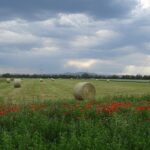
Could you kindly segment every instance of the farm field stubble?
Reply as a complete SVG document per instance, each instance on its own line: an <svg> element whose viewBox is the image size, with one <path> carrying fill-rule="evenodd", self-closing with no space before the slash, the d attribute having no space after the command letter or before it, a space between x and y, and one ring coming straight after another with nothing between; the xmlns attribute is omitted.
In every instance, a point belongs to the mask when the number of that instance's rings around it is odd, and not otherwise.
<svg viewBox="0 0 150 150"><path fill-rule="evenodd" d="M110 81L108 84L106 81L98 80L82 80L84 79L79 80L61 79L57 79L53 81L49 79L44 79L43 83L42 81L41 83L39 79L24 79L22 82L22 87L20 88L15 88L13 87L13 83L8 83L2 80L0 80L0 102L5 102L14 103L29 102L41 100L43 101L46 100L65 100L65 101L74 99L73 94L73 88L76 83L84 81L89 82L90 82L95 86L96 90L96 100L100 100L104 99L108 97L121 96L133 96L138 97L144 95L150 95L150 83L148 82L120 82Z"/></svg>

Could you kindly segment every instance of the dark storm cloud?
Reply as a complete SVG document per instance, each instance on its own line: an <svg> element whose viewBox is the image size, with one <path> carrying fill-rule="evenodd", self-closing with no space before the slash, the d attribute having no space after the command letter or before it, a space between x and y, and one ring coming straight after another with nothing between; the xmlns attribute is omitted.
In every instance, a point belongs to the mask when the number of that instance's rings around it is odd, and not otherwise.
<svg viewBox="0 0 150 150"><path fill-rule="evenodd" d="M105 74L119 73L123 72L128 73L134 73L135 69L139 66L144 69L143 75L147 69L146 65L150 65L150 22L148 19L150 15L150 11L135 7L138 0L58 0L60 1L52 0L26 0L28 1L20 0L0 0L0 72L21 72L51 73L75 72L78 71L87 71Z"/></svg>
<svg viewBox="0 0 150 150"><path fill-rule="evenodd" d="M0 0L0 18L3 19L9 19L15 17L24 18L28 20L29 19L43 19L49 16L59 13L86 13L96 17L105 19L106 18L113 18L126 16L132 9L134 9L137 3L137 0L27 0L29 1L21 0Z"/></svg>

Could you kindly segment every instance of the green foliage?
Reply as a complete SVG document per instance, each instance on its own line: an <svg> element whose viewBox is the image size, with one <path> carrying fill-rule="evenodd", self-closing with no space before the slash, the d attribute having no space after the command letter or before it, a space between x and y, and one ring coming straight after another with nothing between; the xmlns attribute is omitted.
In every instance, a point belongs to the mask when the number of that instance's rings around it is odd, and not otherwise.
<svg viewBox="0 0 150 150"><path fill-rule="evenodd" d="M87 102L82 102L79 104L75 102L71 102L65 103L59 101L57 102L46 103L47 107L46 108L33 111L22 106L22 111L18 112L10 113L6 115L0 117L0 149L9 150L17 149L20 150L34 150L32 149L41 150L59 150L63 149L68 150L108 150L137 150L141 149L148 150L150 146L150 135L149 120L145 120L145 118L150 118L150 112L147 110L139 112L134 109L129 109L125 110L121 108L119 112L115 112L111 114L103 113L97 113L95 107L88 109L84 111L80 108L85 108ZM74 106L74 108L70 108L70 106Z"/></svg>

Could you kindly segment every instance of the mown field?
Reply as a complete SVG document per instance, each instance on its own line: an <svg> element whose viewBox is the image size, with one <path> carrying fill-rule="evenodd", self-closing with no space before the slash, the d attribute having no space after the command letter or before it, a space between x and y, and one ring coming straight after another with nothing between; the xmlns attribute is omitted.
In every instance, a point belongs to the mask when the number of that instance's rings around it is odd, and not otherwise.
<svg viewBox="0 0 150 150"><path fill-rule="evenodd" d="M60 79L53 81L49 79L45 79L44 82L40 82L39 79L23 79L21 88L14 88L12 83L6 83L5 79L0 79L0 149L9 150L64 150L139 150L149 150L150 146L150 83L147 81L110 81L109 83L104 80L66 80ZM76 101L73 96L73 88L76 82L89 81L95 86L97 92L95 100Z"/></svg>
<svg viewBox="0 0 150 150"><path fill-rule="evenodd" d="M111 81L108 83L104 80L105 81L99 80L74 80L66 79L67 80L59 79L55 79L57 80L53 81L50 79L45 79L44 82L40 82L40 80L38 79L24 79L22 83L22 87L20 88L15 88L13 87L13 83L6 83L6 81L1 79L0 86L0 102L8 102L13 103L30 102L39 100L64 100L66 101L74 99L73 94L73 88L76 83L80 82L84 82L84 81L92 83L95 87L97 92L96 97L97 100L103 100L101 99L106 97L123 96L134 96L138 97L142 95L150 95L150 84L147 80L147 82L121 82Z"/></svg>

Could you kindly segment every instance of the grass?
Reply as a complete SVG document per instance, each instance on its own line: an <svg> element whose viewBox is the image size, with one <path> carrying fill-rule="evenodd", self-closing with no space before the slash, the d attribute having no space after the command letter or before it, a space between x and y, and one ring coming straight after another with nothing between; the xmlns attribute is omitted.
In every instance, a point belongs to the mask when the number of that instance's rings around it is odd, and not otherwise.
<svg viewBox="0 0 150 150"><path fill-rule="evenodd" d="M88 81L92 83L96 88L97 93L96 95L96 99L98 100L105 99L105 97L124 96L134 96L139 97L143 95L150 95L150 83L148 82L119 82L110 81L108 84L106 81L98 80L99 81L93 80L70 80L58 79L54 81L52 81L49 79L45 79L44 82L40 82L39 79L24 79L22 83L22 87L17 89L13 88L13 83L7 83L5 82L0 80L0 102L22 103L27 102L31 102L35 100L65 100L74 99L73 94L73 88L76 83L83 81Z"/></svg>
<svg viewBox="0 0 150 150"><path fill-rule="evenodd" d="M33 79L24 79L22 85L23 87L15 89L12 83L9 84L0 80L0 137L0 149L9 150L17 149L18 150L60 150L64 149L67 150L122 150L149 150L150 144L150 104L149 83L127 82L117 82L113 81L109 83L105 81L101 81L89 80L95 85L97 92L96 101L80 101L82 102L75 101L72 95L72 89L75 83L76 83L82 80L63 80L61 79L53 81L46 79L42 84L39 80Z"/></svg>
<svg viewBox="0 0 150 150"><path fill-rule="evenodd" d="M39 103L35 103L31 105L18 105L21 109L18 111L14 105L10 112L0 117L0 149L13 150L13 149L26 150L30 149L43 150L51 149L52 150L59 150L63 149L68 150L77 150L75 149L84 150L110 150L123 150L127 149L132 150L140 149L144 150L148 150L150 146L150 130L149 125L150 113L148 109L140 111L136 108L141 108L141 103L133 102L131 107L121 107L114 111L108 112L110 111L100 111L96 108L100 108L104 104L101 102L87 102L89 101L81 102L73 102L75 101L66 102L56 101L58 102L50 101L52 102ZM144 102L142 98L143 106L148 103L148 105L150 101ZM106 108L110 108L109 103L105 103ZM124 101L124 99L118 99L122 102L116 104L122 104ZM110 105L114 107L114 102Z"/></svg>

